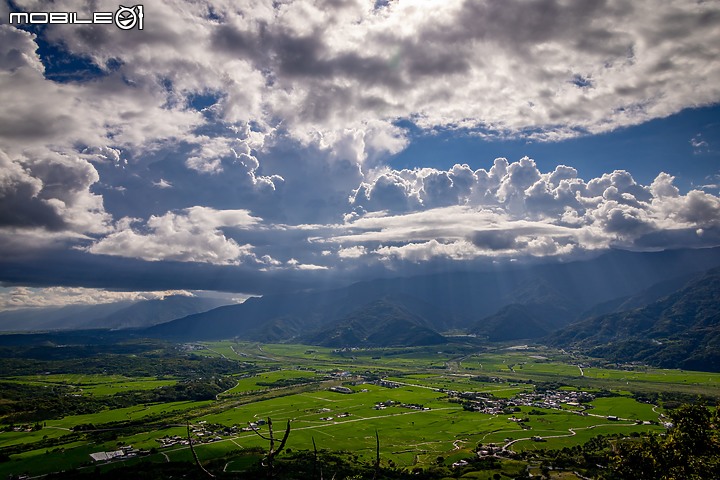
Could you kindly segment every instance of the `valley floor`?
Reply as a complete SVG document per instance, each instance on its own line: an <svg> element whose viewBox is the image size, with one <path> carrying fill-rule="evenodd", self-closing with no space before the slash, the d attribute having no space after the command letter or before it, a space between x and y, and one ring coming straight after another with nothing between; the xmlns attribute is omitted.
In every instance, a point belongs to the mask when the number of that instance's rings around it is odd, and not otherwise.
<svg viewBox="0 0 720 480"><path fill-rule="evenodd" d="M47 405L21 412L22 397L0 399L4 428L0 435L0 476L38 476L66 470L102 472L144 463L193 462L192 446L200 461L225 474L241 473L256 466L267 448L268 420L273 422L278 443L289 420L290 434L280 458L304 451L344 452L350 463L373 465L379 450L382 466L417 472L441 468L450 473L465 469L470 462L485 461L487 475L538 470L545 451L575 448L600 435L616 438L640 438L651 433L665 432L670 422L663 407L700 396L711 399L720 397L720 374L653 369L638 365L610 365L546 347L513 346L500 348L464 344L394 349L333 349L301 345L266 345L228 341L182 345L172 349L177 358L191 357L198 365L197 378L147 371L134 375L72 372L70 360L37 362L37 368L54 368L59 372L19 370L0 379L2 385L48 393ZM52 404L78 405L71 414L49 414ZM179 398L202 382L209 382L198 398ZM581 478L568 469L555 469L551 478ZM126 399L131 405L122 406L119 399Z"/></svg>

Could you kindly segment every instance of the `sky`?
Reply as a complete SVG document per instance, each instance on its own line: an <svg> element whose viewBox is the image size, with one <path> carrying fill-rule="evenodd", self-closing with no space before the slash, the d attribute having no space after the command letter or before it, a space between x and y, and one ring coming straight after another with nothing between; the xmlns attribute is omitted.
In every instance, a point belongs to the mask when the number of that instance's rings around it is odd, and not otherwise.
<svg viewBox="0 0 720 480"><path fill-rule="evenodd" d="M82 19L121 8L113 1L16 1L0 4L0 309L224 292L248 295L336 285L359 280L528 262L567 261L591 257L611 249L646 251L720 246L720 3L715 1L591 0L277 0L157 1L142 3L142 28L123 29L114 24L10 24L10 12L74 12Z"/></svg>

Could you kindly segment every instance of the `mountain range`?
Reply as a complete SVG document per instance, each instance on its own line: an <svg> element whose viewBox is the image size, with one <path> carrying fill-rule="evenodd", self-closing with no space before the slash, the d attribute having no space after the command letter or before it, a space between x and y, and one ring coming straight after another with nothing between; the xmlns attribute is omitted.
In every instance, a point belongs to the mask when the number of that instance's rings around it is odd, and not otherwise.
<svg viewBox="0 0 720 480"><path fill-rule="evenodd" d="M232 338L263 342L290 342L337 347L378 347L432 345L447 342L445 335L470 334L485 342L534 341L583 351L615 361L642 361L659 366L720 370L720 326L720 248L655 252L611 251L590 260L529 265L509 265L477 271L464 271L366 281L327 290L268 295L250 298L243 303L218 306L221 301L204 298L178 296L140 302L43 310L0 312L0 330L80 329L89 328L126 329L134 335L178 341L210 340Z"/></svg>
<svg viewBox="0 0 720 480"><path fill-rule="evenodd" d="M357 346L369 343L393 345L404 343L392 332L404 332L410 329L419 335L408 335L411 344L435 343L442 333L450 331L469 333L495 341L504 341L540 338L587 317L626 308L645 305L680 287L709 267L720 265L720 249L705 249L641 253L613 251L588 261L522 266L475 272L458 272L361 282L337 289L249 298L244 304L229 305L148 328L144 333L151 336L178 340L234 338L267 342L288 341L341 346ZM388 332L379 343L372 333L377 330Z"/></svg>
<svg viewBox="0 0 720 480"><path fill-rule="evenodd" d="M550 344L580 349L592 355L620 362L640 361L662 367L720 371L720 268L714 268L691 280L678 290L640 307L597 316L578 322L563 329L552 337ZM646 298L646 291L639 298Z"/></svg>

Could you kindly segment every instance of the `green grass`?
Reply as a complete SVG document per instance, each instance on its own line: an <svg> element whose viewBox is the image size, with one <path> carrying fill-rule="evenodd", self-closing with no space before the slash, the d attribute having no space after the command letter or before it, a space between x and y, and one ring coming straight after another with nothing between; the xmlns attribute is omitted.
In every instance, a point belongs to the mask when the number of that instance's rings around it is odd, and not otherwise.
<svg viewBox="0 0 720 480"><path fill-rule="evenodd" d="M582 374L577 364L588 363L588 359L583 360L543 348L536 348L528 350L514 351L505 350L468 356L461 361L462 372L478 375L496 376L509 380L531 380L535 382L560 382L587 389L604 389L661 393L669 390L694 395L707 395L720 397L720 373L696 372L691 371L658 369L640 366L624 369L618 369L595 367L582 367Z"/></svg>
<svg viewBox="0 0 720 480"><path fill-rule="evenodd" d="M159 415L197 408L208 405L212 402L208 401L196 402L192 401L184 401L159 404L143 405L104 411L90 414L67 416L61 419L55 420L47 420L47 427L54 428L65 428L69 429L76 425L85 424L94 424L98 425L113 422L134 421L153 415Z"/></svg>
<svg viewBox="0 0 720 480"><path fill-rule="evenodd" d="M65 429L45 428L44 429L30 432L0 432L0 448L11 445L25 444L40 441L45 437L50 438L55 438L60 437L68 433Z"/></svg>
<svg viewBox="0 0 720 480"><path fill-rule="evenodd" d="M150 390L166 386L176 385L177 381L170 379L158 379L151 377L139 377L131 378L118 375L90 375L68 374L55 374L51 375L35 375L9 378L2 381L41 386L51 388L55 386L70 387L73 392L84 395L101 396L113 395L117 393L141 390Z"/></svg>
<svg viewBox="0 0 720 480"><path fill-rule="evenodd" d="M599 434L663 431L661 427L624 421L608 421L607 416L647 421L659 419L651 405L639 403L626 394L630 390L700 392L720 395L720 374L639 368L631 371L595 367L578 369L578 359L544 348L473 353L464 346L452 354L441 352L439 348L379 349L336 352L328 348L299 345L262 345L255 343L226 341L205 343L206 348L192 353L248 361L263 371L251 377L238 378L238 386L224 393L218 401L186 402L138 406L47 421L47 427L37 432L0 432L0 447L62 437L75 425L154 420L145 431L119 432L117 440L93 445L81 441L47 449L35 449L13 457L0 466L0 476L27 471L37 475L86 464L90 452L112 450L120 442L147 449L160 446L155 439L167 435L186 435L181 420L185 411L192 421L244 426L251 421L271 417L280 436L288 418L293 428L287 446L295 450L312 449L313 438L320 449L345 450L369 462L375 454L375 431L379 433L382 459L405 467L434 465L439 455L451 463L472 453L478 442L504 444L507 439L525 439L512 444L513 451L558 448L580 444ZM447 402L447 395L437 389L484 392L504 399L533 388L538 382L553 382L583 389L610 389L626 395L594 399L586 417L567 411L545 410L546 415L527 415L531 408L523 407L520 415L529 416L526 431L505 415L494 416L464 411L460 404ZM95 375L35 375L11 380L41 385L75 385L88 395L110 395L119 391L147 389L174 383L172 379L141 378ZM353 386L353 395L328 391L327 386L340 384L342 380L326 381L329 373L341 370L357 374L373 372L406 384L395 390L367 384ZM266 442L250 431L214 443L197 445L198 456L205 461L251 447L267 447ZM150 457L148 461L191 461L190 449L176 445ZM422 404L431 410L419 411L394 406L375 411L374 404L385 400ZM501 469L473 473L460 478L490 478L501 471L512 477L513 464L504 461ZM299 378L308 383L285 388L272 388L258 383L270 383ZM247 468L248 457L230 461L229 470ZM473 380L477 376L501 378L497 383ZM542 443L529 440L532 436L553 437Z"/></svg>
<svg viewBox="0 0 720 480"><path fill-rule="evenodd" d="M589 413L607 416L615 416L626 419L650 421L658 419L658 414L652 411L653 406L648 404L640 403L631 398L625 397L608 397L604 398L596 398L591 404L594 408L588 411Z"/></svg>
<svg viewBox="0 0 720 480"><path fill-rule="evenodd" d="M257 391L266 390L273 388L267 385L261 385L258 383L270 383L277 382L281 380L288 380L297 379L309 382L323 379L325 377L316 374L316 372L300 370L280 370L270 372L262 373L249 377L239 379L237 386L228 391L223 395L234 395Z"/></svg>

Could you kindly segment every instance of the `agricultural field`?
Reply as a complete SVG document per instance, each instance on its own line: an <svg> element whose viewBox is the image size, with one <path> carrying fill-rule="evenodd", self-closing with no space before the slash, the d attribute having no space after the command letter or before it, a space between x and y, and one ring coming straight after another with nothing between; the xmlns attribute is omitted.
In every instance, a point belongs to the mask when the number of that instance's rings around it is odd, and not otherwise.
<svg viewBox="0 0 720 480"><path fill-rule="evenodd" d="M98 396L111 395L125 391L151 390L177 384L176 380L160 379L149 377L138 377L132 378L119 375L94 375L72 374L49 374L45 375L32 375L21 377L12 377L2 380L8 382L13 382L31 385L37 385L48 388L59 387L69 387L77 394Z"/></svg>
<svg viewBox="0 0 720 480"><path fill-rule="evenodd" d="M200 460L226 459L225 468L240 469L251 460L236 454L268 446L248 425L267 435L266 419L271 419L280 434L289 420L291 429L287 447L290 451L321 449L350 452L350 460L370 462L376 453L376 433L384 463L410 469L441 464L446 465L475 457L482 444L517 453L577 446L598 435L637 435L664 431L662 406L638 401L633 395L638 392L674 392L683 395L700 390L708 398L720 397L720 374L649 369L643 366L614 368L563 352L540 348L482 349L465 345L407 349L339 350L301 345L269 345L226 341L178 346L199 358L221 362L219 368L227 372L229 387L206 400L142 403L122 408L100 407L99 411L6 425L0 436L0 477L19 474L41 475L60 470L109 468L141 462L193 461L187 436L189 431ZM130 392L161 392L189 381L164 377L44 373L4 378L0 381L42 389L67 388L67 394L102 402ZM94 463L89 454L113 451L130 444L141 455ZM515 464L507 463L493 471L475 473L463 478L478 478Z"/></svg>

